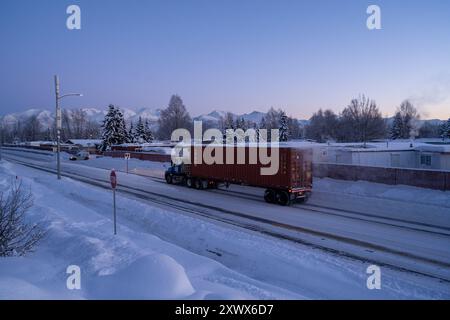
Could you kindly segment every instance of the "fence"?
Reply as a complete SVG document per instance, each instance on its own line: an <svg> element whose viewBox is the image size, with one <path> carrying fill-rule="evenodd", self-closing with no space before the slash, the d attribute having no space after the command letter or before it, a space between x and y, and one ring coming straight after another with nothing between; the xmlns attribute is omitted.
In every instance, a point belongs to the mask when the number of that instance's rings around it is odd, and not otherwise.
<svg viewBox="0 0 450 320"><path fill-rule="evenodd" d="M328 177L330 178L344 180L362 180L393 185L399 184L427 188L442 190L450 190L450 171L443 171L420 169L390 168L378 167L360 166L340 164L318 163L313 164L313 176L320 178Z"/></svg>
<svg viewBox="0 0 450 320"><path fill-rule="evenodd" d="M115 158L124 158L126 152L130 154L130 158L142 160L146 160L160 162L170 162L171 160L171 156L166 154L153 153L149 152L137 152L117 151L105 151L103 155L108 156Z"/></svg>

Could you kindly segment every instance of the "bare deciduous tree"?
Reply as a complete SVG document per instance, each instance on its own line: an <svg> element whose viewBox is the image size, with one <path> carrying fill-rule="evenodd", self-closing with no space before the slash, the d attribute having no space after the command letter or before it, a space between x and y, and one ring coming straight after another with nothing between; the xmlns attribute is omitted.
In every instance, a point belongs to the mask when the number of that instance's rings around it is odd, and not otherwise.
<svg viewBox="0 0 450 320"><path fill-rule="evenodd" d="M417 110L409 100L404 100L401 104L397 111L400 115L402 122L400 137L402 138L417 137L419 128L418 121L420 117Z"/></svg>
<svg viewBox="0 0 450 320"><path fill-rule="evenodd" d="M342 113L340 123L340 130L342 135L347 141L364 142L364 143L372 139L383 138L386 134L386 124L375 102L362 95L357 99L353 99L348 107L345 108Z"/></svg>
<svg viewBox="0 0 450 320"><path fill-rule="evenodd" d="M73 130L73 137L71 138L79 139L84 138L87 122L87 117L86 112L81 109L76 109L71 111L71 121Z"/></svg>
<svg viewBox="0 0 450 320"><path fill-rule="evenodd" d="M173 95L170 100L169 104L167 108L161 111L160 117L158 121L159 128L158 135L160 139L170 139L172 132L176 129L183 128L188 130L192 130L192 120L183 103L182 99L177 95Z"/></svg>
<svg viewBox="0 0 450 320"><path fill-rule="evenodd" d="M38 225L34 224L28 224L25 218L27 211L31 207L33 202L31 192L23 189L22 184L13 182L11 188L6 192L0 192L0 256L13 256L17 255L21 256L33 250L35 246L43 237L44 233Z"/></svg>
<svg viewBox="0 0 450 320"><path fill-rule="evenodd" d="M321 108L318 112L314 113L312 117L310 118L310 122L306 129L306 137L320 142L324 142L330 139L336 139L338 135L337 132L338 122L339 120L337 115L331 110L324 110L323 112Z"/></svg>
<svg viewBox="0 0 450 320"><path fill-rule="evenodd" d="M25 130L25 134L26 140L31 141L39 139L41 135L41 125L36 115L31 115L26 122Z"/></svg>

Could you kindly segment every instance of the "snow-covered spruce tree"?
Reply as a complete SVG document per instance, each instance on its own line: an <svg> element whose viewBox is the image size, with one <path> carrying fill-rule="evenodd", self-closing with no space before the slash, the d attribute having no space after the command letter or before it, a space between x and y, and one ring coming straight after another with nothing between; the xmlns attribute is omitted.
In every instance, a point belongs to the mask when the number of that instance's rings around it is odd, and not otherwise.
<svg viewBox="0 0 450 320"><path fill-rule="evenodd" d="M259 126L255 123L253 123L253 128L255 131L256 135L255 139L256 137L256 142L259 142L260 136Z"/></svg>
<svg viewBox="0 0 450 320"><path fill-rule="evenodd" d="M402 138L401 137L403 130L403 120L401 115L400 112L396 112L390 132L390 138L393 140L400 138Z"/></svg>
<svg viewBox="0 0 450 320"><path fill-rule="evenodd" d="M446 138L449 139L450 139L450 118L449 118L446 123Z"/></svg>
<svg viewBox="0 0 450 320"><path fill-rule="evenodd" d="M282 142L288 141L289 137L288 116L287 118L287 116L283 110L280 114L280 118L279 123L280 121L279 136L279 140Z"/></svg>
<svg viewBox="0 0 450 320"><path fill-rule="evenodd" d="M267 127L267 123L265 118L264 115L261 119L260 123L258 127L257 138L258 136L258 142L266 142L267 139L268 141ZM261 134L260 128L261 129L266 130L266 134Z"/></svg>
<svg viewBox="0 0 450 320"><path fill-rule="evenodd" d="M36 245L45 235L44 231L36 224L27 224L25 218L27 211L31 207L33 202L31 191L24 191L21 183L13 183L11 187L7 192L0 192L0 256L21 256L33 250Z"/></svg>
<svg viewBox="0 0 450 320"><path fill-rule="evenodd" d="M144 128L145 142L149 143L153 141L153 134L150 128L150 126L147 118L145 121Z"/></svg>
<svg viewBox="0 0 450 320"><path fill-rule="evenodd" d="M439 132L440 132L440 136L443 140L448 139L450 139L450 118L446 121L442 122Z"/></svg>
<svg viewBox="0 0 450 320"><path fill-rule="evenodd" d="M263 116L261 119L259 126L260 129L266 129L267 127L267 125L265 117Z"/></svg>
<svg viewBox="0 0 450 320"><path fill-rule="evenodd" d="M111 104L106 115L102 125L102 152L109 148L113 145L125 143L127 139L127 134L124 117L120 109Z"/></svg>
<svg viewBox="0 0 450 320"><path fill-rule="evenodd" d="M227 112L225 115L224 120L224 131L225 133L227 129L236 129L234 121L234 116L231 112Z"/></svg>
<svg viewBox="0 0 450 320"><path fill-rule="evenodd" d="M136 138L136 142L141 143L147 142L145 140L145 129L144 124L141 117L139 117L138 120L136 128L135 136Z"/></svg>
<svg viewBox="0 0 450 320"><path fill-rule="evenodd" d="M130 125L127 136L127 142L130 143L136 143L137 141L136 137L136 133L134 129L134 126L132 121L130 121Z"/></svg>
<svg viewBox="0 0 450 320"><path fill-rule="evenodd" d="M247 123L243 117L241 117L240 120L239 124L240 128L244 130L245 132L248 128Z"/></svg>
<svg viewBox="0 0 450 320"><path fill-rule="evenodd" d="M247 130L246 122L245 121L243 117L237 117L235 121L234 128L237 129Z"/></svg>

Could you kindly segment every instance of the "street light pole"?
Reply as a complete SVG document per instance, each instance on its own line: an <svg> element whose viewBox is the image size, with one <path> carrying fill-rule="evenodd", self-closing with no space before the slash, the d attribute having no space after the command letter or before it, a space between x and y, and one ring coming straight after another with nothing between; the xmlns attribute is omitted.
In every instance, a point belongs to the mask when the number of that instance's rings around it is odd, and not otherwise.
<svg viewBox="0 0 450 320"><path fill-rule="evenodd" d="M60 96L59 89L59 79L57 75L55 75L54 78L55 89L56 103L56 121L55 126L56 124L57 146L57 179L60 180L61 178L60 156L60 144L62 124L61 110L59 102L59 100L65 97L70 96L82 96L82 94L76 93L71 93Z"/></svg>
<svg viewBox="0 0 450 320"><path fill-rule="evenodd" d="M1 124L0 122L0 160L2 160L2 155L3 139L4 139L3 132L4 128L3 130L3 119Z"/></svg>
<svg viewBox="0 0 450 320"><path fill-rule="evenodd" d="M61 179L60 166L60 142L61 122L61 111L59 105L59 98L60 100L59 93L59 79L57 75L54 76L55 85L56 105L56 121L55 126L56 124L57 145L57 179L59 180Z"/></svg>

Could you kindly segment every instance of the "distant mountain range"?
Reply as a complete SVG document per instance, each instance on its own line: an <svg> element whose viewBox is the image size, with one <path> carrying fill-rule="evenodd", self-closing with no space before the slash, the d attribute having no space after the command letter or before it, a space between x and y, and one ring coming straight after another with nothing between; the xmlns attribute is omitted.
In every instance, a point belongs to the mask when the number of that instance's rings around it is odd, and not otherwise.
<svg viewBox="0 0 450 320"><path fill-rule="evenodd" d="M11 125L16 123L19 121L23 121L35 114L44 128L52 126L54 118L54 112L44 109L38 109L34 108L21 112L13 113L0 116L0 120L6 125ZM161 109L142 108L137 110L126 108L121 108L122 111L127 122L131 121L136 122L140 116L141 117L150 121L154 126L160 115ZM217 123L221 117L225 117L227 111L219 110L215 110L207 114L203 114L192 118L195 120L207 121ZM103 119L108 109L89 108L82 108L86 113L88 119L100 123ZM266 113L259 111L253 111L249 113L239 114L232 113L234 118L244 118L244 120L259 123L265 114ZM426 122L432 124L438 124L443 120L435 119L431 119L429 120L419 120L420 125ZM309 120L298 120L299 124L303 126L309 123ZM391 123L393 118L388 118L388 123Z"/></svg>
<svg viewBox="0 0 450 320"><path fill-rule="evenodd" d="M224 111L214 110L212 112L195 117L194 116L194 120L203 121L207 121L218 122L221 118L226 116L227 112L228 111ZM266 113L258 111L254 111L250 113L239 114L231 113L235 119L239 117L239 118L243 118L244 120L259 123L265 114Z"/></svg>
<svg viewBox="0 0 450 320"><path fill-rule="evenodd" d="M6 125L11 125L16 123L19 121L24 121L31 116L36 115L43 128L52 126L55 117L55 113L48 110L34 108L21 112L13 113L0 116L0 120ZM155 109L143 108L138 110L134 110L127 108L121 108L122 111L126 120L136 122L140 116L141 117L155 123L160 116L160 109ZM86 112L87 119L93 121L100 123L104 118L108 109L86 108L81 109Z"/></svg>
<svg viewBox="0 0 450 320"><path fill-rule="evenodd" d="M0 116L0 120L7 125L11 125L16 123L19 121L24 121L31 116L36 115L38 119L43 127L51 127L54 119L54 112L44 109L38 109L34 108L21 112L13 113ZM160 115L161 109L142 108L137 110L126 108L121 108L122 111L127 122L131 121L136 122L140 116L141 117L148 120L153 123L157 121ZM99 122L103 121L104 117L107 112L107 109L90 108L82 108L86 113L88 120ZM208 121L217 123L221 117L225 117L227 111L215 110L209 113L197 116L192 119L202 121ZM249 112L251 113L237 114L232 113L234 118L244 118L244 120L259 123L265 114L264 112L256 111ZM298 120L302 124L307 123L307 120Z"/></svg>

